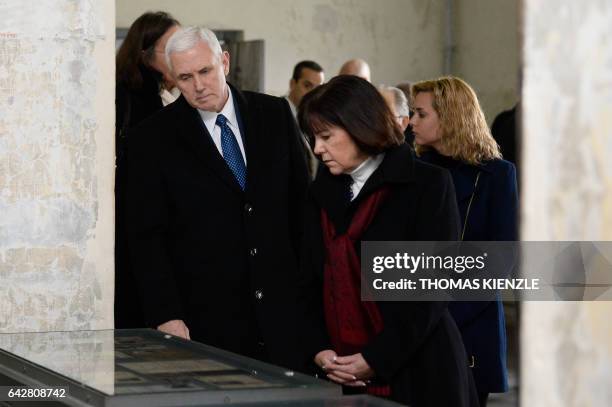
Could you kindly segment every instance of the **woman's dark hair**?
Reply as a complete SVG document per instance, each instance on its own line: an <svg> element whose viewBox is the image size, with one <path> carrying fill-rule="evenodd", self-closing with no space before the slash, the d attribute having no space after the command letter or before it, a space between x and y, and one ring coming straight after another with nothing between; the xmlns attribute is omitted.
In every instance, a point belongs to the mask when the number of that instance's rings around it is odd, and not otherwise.
<svg viewBox="0 0 612 407"><path fill-rule="evenodd" d="M117 53L116 60L116 76L117 80L124 83L131 88L141 88L143 81L142 75L139 67L141 65L148 65L148 63L153 57L155 51L154 48L157 41L172 27L180 24L169 13L158 11L160 12L148 12L140 16L131 26L124 41Z"/></svg>
<svg viewBox="0 0 612 407"><path fill-rule="evenodd" d="M300 104L298 114L298 120L301 128L308 138L311 146L314 146L314 135L328 126L335 126L344 129L363 152L372 155L380 153L404 142L404 135L394 119L393 115L386 102L376 88L366 80L352 75L340 75L332 79L327 83L316 88L305 95Z"/></svg>

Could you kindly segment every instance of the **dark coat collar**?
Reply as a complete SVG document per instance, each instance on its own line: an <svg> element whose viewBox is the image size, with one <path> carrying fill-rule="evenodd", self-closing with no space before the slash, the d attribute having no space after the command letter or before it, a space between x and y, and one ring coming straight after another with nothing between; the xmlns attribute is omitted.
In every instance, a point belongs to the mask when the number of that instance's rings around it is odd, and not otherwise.
<svg viewBox="0 0 612 407"><path fill-rule="evenodd" d="M366 197L384 185L395 184L406 184L414 182L415 160L411 149L408 145L404 144L386 151L383 161L366 182L359 194L350 204L346 204L345 185L345 179L348 175L335 176L330 173L327 167L321 166L316 178L311 187L312 196L320 207L325 208L333 219L343 216L347 208L355 206Z"/></svg>
<svg viewBox="0 0 612 407"><path fill-rule="evenodd" d="M469 164L463 162L449 157L443 156L434 151L427 151L420 156L422 160L449 170L452 176L458 203L469 199L478 187L484 181L481 176L476 186L476 179L478 173L491 174L495 171L496 160L486 161L480 164L475 165Z"/></svg>
<svg viewBox="0 0 612 407"><path fill-rule="evenodd" d="M420 158L424 161L446 168L450 170L455 169L463 169L467 167L470 168L493 174L496 160L488 160L476 165L466 163L456 159L442 155L433 150L429 150L421 154Z"/></svg>

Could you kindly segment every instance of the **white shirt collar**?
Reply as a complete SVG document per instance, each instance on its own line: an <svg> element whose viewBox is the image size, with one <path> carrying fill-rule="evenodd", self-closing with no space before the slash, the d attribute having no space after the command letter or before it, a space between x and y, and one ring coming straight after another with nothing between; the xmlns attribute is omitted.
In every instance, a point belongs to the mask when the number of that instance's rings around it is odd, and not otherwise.
<svg viewBox="0 0 612 407"><path fill-rule="evenodd" d="M181 94L180 90L176 87L171 88L173 89L167 90L166 88L162 87L159 93L162 101L163 106L165 106L174 102Z"/></svg>
<svg viewBox="0 0 612 407"><path fill-rule="evenodd" d="M375 156L371 156L368 158L349 174L353 181L351 187L353 198L357 197L359 193L369 178L379 166L384 159L385 153L381 153Z"/></svg>
<svg viewBox="0 0 612 407"><path fill-rule="evenodd" d="M207 130L220 155L223 157L221 137L221 128L215 124L218 114L223 114L227 119L227 124L232 131L236 139L246 165L247 159L242 134L238 125L237 114L233 101L233 95L230 89L228 87L229 94L228 98L223 108L219 113L199 110L198 111Z"/></svg>
<svg viewBox="0 0 612 407"><path fill-rule="evenodd" d="M297 108L291 100L288 95L284 97L288 102L292 113L295 118L297 118Z"/></svg>
<svg viewBox="0 0 612 407"><path fill-rule="evenodd" d="M229 96L222 110L218 114L217 112L205 111L198 109L198 111L210 135L214 134L213 133L217 117L219 114L223 114L226 118L228 124L236 134L235 129L239 128L235 109L233 101L233 96L231 90L228 85L227 89L229 93Z"/></svg>

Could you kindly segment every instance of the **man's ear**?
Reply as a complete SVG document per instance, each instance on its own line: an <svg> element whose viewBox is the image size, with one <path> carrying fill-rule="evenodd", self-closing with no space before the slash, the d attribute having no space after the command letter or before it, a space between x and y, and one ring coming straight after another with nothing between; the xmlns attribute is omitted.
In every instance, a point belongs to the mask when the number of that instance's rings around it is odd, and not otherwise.
<svg viewBox="0 0 612 407"><path fill-rule="evenodd" d="M230 67L230 56L229 52L225 51L223 51L222 56L222 62L224 70L224 74L226 77L229 73Z"/></svg>
<svg viewBox="0 0 612 407"><path fill-rule="evenodd" d="M289 90L292 91L293 91L293 90L296 85L296 82L292 77L289 82Z"/></svg>
<svg viewBox="0 0 612 407"><path fill-rule="evenodd" d="M401 125L402 132L404 132L407 128L409 124L410 120L409 116L402 116Z"/></svg>

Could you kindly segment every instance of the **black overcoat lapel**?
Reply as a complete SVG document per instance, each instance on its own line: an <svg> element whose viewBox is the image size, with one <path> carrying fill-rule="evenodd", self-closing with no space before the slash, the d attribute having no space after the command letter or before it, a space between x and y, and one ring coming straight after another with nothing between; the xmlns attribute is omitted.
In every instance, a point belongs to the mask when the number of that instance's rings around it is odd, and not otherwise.
<svg viewBox="0 0 612 407"><path fill-rule="evenodd" d="M216 147L197 110L189 105L182 95L178 101L179 127L178 135L186 144L188 149L192 151L196 155L197 161L207 168L216 175L233 191L240 194L244 194L233 174Z"/></svg>
<svg viewBox="0 0 612 407"><path fill-rule="evenodd" d="M258 137L262 137L262 120L265 115L261 112L257 112L257 107L249 103L245 95L230 84L228 84L233 95L236 114L239 123L238 123L241 133L247 161L247 175L246 190L247 194L254 191L255 183L259 163L258 158L265 152L261 151L257 151L258 146L263 147L265 143L257 142Z"/></svg>
<svg viewBox="0 0 612 407"><path fill-rule="evenodd" d="M346 182L343 178L349 177L346 175L332 175L327 168L321 168L321 171L317 174L317 178L311 185L311 194L317 205L321 208L326 211L327 215L334 225L336 233L343 233L346 226L346 220L349 204L348 204L345 190L346 186Z"/></svg>
<svg viewBox="0 0 612 407"><path fill-rule="evenodd" d="M387 150L385 157L379 167L369 178L358 195L350 204L346 202L346 196L344 190L346 181L341 178L350 176L348 175L333 176L326 167L321 169L311 187L312 196L317 204L327 212L338 233L343 233L348 226L349 219L356 208L364 199L380 188L385 185L409 184L414 182L414 159L412 155L407 153L409 148L406 144Z"/></svg>

